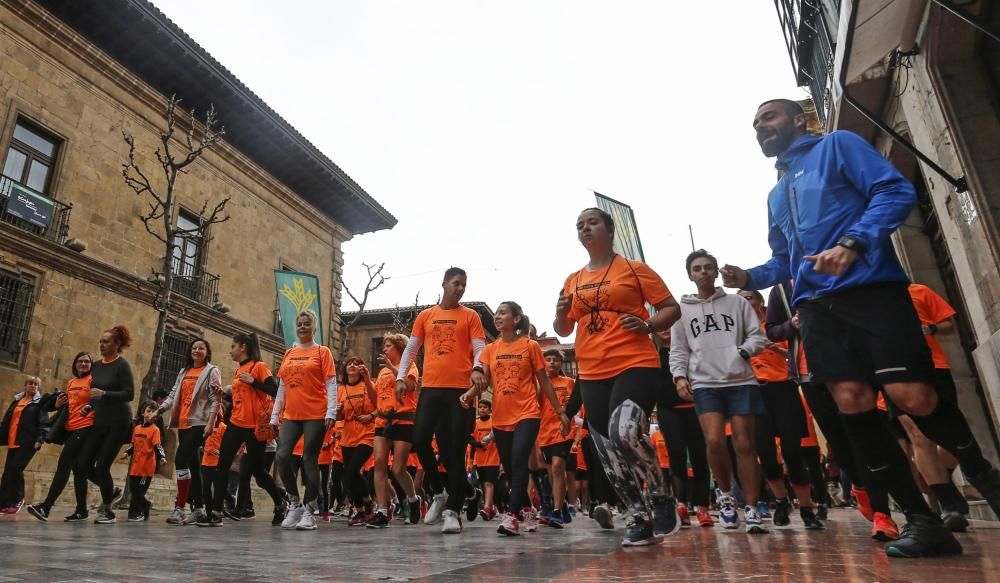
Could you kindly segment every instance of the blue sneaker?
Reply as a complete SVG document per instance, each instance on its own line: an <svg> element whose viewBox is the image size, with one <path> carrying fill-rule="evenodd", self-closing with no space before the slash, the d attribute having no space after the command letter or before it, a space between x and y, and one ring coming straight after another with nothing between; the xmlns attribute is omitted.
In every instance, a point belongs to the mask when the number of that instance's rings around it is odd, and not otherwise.
<svg viewBox="0 0 1000 583"><path fill-rule="evenodd" d="M717 502L719 509L720 519L724 528L729 529L734 529L739 527L739 519L735 499L731 496L724 495L720 491L717 495Z"/></svg>
<svg viewBox="0 0 1000 583"><path fill-rule="evenodd" d="M767 503L763 501L759 501L757 504L757 513L761 519L767 519L771 518L771 514L770 509Z"/></svg>
<svg viewBox="0 0 1000 583"><path fill-rule="evenodd" d="M564 524L570 524L573 520L573 516L575 515L575 511L572 506L570 506L564 502L561 514Z"/></svg>
<svg viewBox="0 0 1000 583"><path fill-rule="evenodd" d="M746 532L749 534L763 534L768 532L761 519L757 511L752 506L746 506L744 510L746 525Z"/></svg>

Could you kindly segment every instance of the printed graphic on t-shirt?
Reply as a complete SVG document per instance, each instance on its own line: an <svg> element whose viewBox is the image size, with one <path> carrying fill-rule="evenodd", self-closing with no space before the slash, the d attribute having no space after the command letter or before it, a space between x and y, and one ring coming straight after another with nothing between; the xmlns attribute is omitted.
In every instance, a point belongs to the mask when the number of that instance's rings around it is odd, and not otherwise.
<svg viewBox="0 0 1000 583"><path fill-rule="evenodd" d="M496 364L495 369L492 374L495 390L502 395L508 395L517 392L519 388L519 381L521 377L522 354L502 354L496 356Z"/></svg>
<svg viewBox="0 0 1000 583"><path fill-rule="evenodd" d="M306 384L306 370L309 366L312 359L310 355L302 355L300 356L290 356L286 358L281 367L281 377L287 388L293 390L300 389Z"/></svg>
<svg viewBox="0 0 1000 583"><path fill-rule="evenodd" d="M442 356L450 354L454 352L456 348L456 334L457 320L433 320L433 330L430 340L430 349L432 353L438 356Z"/></svg>
<svg viewBox="0 0 1000 583"><path fill-rule="evenodd" d="M601 282L594 282L581 285L576 288L577 297L583 308L591 317L587 328L592 332L603 332L609 323L608 313L601 310L602 306L606 310L610 304L610 295L609 290L611 283L608 279Z"/></svg>

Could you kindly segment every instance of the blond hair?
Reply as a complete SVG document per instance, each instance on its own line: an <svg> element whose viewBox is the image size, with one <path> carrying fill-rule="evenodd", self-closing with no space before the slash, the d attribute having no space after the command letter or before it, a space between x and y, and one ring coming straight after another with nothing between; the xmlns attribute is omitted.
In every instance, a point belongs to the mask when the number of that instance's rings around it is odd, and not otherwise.
<svg viewBox="0 0 1000 583"><path fill-rule="evenodd" d="M318 317L316 313L312 310L307 309L300 311L296 317L296 321L301 318L304 317L308 318L311 323L312 329L315 330L317 329Z"/></svg>
<svg viewBox="0 0 1000 583"><path fill-rule="evenodd" d="M390 333L383 336L383 342L388 341L402 353L405 349L409 339L406 335L399 333Z"/></svg>

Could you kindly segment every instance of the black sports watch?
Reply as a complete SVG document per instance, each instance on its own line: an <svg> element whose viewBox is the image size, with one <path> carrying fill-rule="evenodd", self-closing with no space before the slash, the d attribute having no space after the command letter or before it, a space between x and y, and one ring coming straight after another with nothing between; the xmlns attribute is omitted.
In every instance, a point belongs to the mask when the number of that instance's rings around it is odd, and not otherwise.
<svg viewBox="0 0 1000 583"><path fill-rule="evenodd" d="M865 246L860 240L850 236L845 235L838 240L836 244L837 245L856 252L860 254L865 251Z"/></svg>
<svg viewBox="0 0 1000 583"><path fill-rule="evenodd" d="M738 348L738 351L741 357L745 360L750 360L751 356L746 350L742 348Z"/></svg>

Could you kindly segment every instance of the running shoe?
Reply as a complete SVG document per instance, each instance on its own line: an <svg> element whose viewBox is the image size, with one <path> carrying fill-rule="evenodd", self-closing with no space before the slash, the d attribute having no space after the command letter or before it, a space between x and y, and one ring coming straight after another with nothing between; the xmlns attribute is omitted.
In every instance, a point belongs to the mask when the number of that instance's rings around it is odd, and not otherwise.
<svg viewBox="0 0 1000 583"><path fill-rule="evenodd" d="M545 525L553 528L560 529L564 528L564 524L565 524L562 511L558 510L554 510L550 515L546 524Z"/></svg>
<svg viewBox="0 0 1000 583"><path fill-rule="evenodd" d="M116 521L116 517L113 511L109 510L102 509L98 511L97 516L95 520L95 524L100 524L105 525L114 524Z"/></svg>
<svg viewBox="0 0 1000 583"><path fill-rule="evenodd" d="M569 525L573 520L574 514L570 510L571 506L564 502L561 513L562 520L564 525Z"/></svg>
<svg viewBox="0 0 1000 583"><path fill-rule="evenodd" d="M445 534L456 534L461 533L463 528L461 519L456 511L452 510L444 510L442 514L443 523L441 532Z"/></svg>
<svg viewBox="0 0 1000 583"><path fill-rule="evenodd" d="M294 530L302 518L305 513L305 509L303 505L297 502L291 502L289 505L287 510L281 523L281 528L287 530Z"/></svg>
<svg viewBox="0 0 1000 583"><path fill-rule="evenodd" d="M771 519L771 513L769 505L764 501L760 500L757 504L757 512L761 519Z"/></svg>
<svg viewBox="0 0 1000 583"><path fill-rule="evenodd" d="M232 509L224 508L221 514L226 518L235 521L241 521L242 517L242 513L237 510Z"/></svg>
<svg viewBox="0 0 1000 583"><path fill-rule="evenodd" d="M826 504L819 504L816 510L816 516L821 520L828 520L828 509Z"/></svg>
<svg viewBox="0 0 1000 583"><path fill-rule="evenodd" d="M218 528L223 526L223 517L221 513L214 511L210 513L209 522L210 527Z"/></svg>
<svg viewBox="0 0 1000 583"><path fill-rule="evenodd" d="M251 508L236 512L241 520L252 520L256 518L255 509Z"/></svg>
<svg viewBox="0 0 1000 583"><path fill-rule="evenodd" d="M969 476L969 481L983 497L997 516L1000 517L1000 469L992 468L979 476L973 477Z"/></svg>
<svg viewBox="0 0 1000 583"><path fill-rule="evenodd" d="M173 525L183 525L185 522L186 515L183 508L175 507L175 508L168 518L166 519L166 523Z"/></svg>
<svg viewBox="0 0 1000 583"><path fill-rule="evenodd" d="M431 503L424 518L424 524L428 525L432 525L438 522L441 518L448 499L448 494L445 492L434 495Z"/></svg>
<svg viewBox="0 0 1000 583"><path fill-rule="evenodd" d="M16 503L6 508L4 513L9 514L16 514L20 511L24 504L23 499Z"/></svg>
<svg viewBox="0 0 1000 583"><path fill-rule="evenodd" d="M480 517L485 521L490 521L497 515L497 511L495 507L491 507L487 508L484 507L480 512Z"/></svg>
<svg viewBox="0 0 1000 583"><path fill-rule="evenodd" d="M644 546L661 543L664 537L655 535L652 523L639 515L633 515L632 519L628 525L625 536L622 542L622 547Z"/></svg>
<svg viewBox="0 0 1000 583"><path fill-rule="evenodd" d="M421 509L422 501L419 495L415 501L406 501L407 511L404 520L404 524L414 525L419 523L421 519Z"/></svg>
<svg viewBox="0 0 1000 583"><path fill-rule="evenodd" d="M573 505L567 505L568 513L569 517L575 518L577 511L576 507Z"/></svg>
<svg viewBox="0 0 1000 583"><path fill-rule="evenodd" d="M45 502L36 504L30 505L26 507L29 514L41 521L47 522L49 518L50 508Z"/></svg>
<svg viewBox="0 0 1000 583"><path fill-rule="evenodd" d="M497 530L497 534L504 536L519 536L519 522L517 516L509 512L504 514L500 524Z"/></svg>
<svg viewBox="0 0 1000 583"><path fill-rule="evenodd" d="M373 514L370 510L364 509L360 509L348 520L348 526L364 526L374 518Z"/></svg>
<svg viewBox="0 0 1000 583"><path fill-rule="evenodd" d="M145 516L141 513L137 514L129 513L127 516L127 522L140 522L145 520Z"/></svg>
<svg viewBox="0 0 1000 583"><path fill-rule="evenodd" d="M282 524L287 511L287 502L282 502L274 506L273 513L272 522L272 526L278 526ZM252 509L248 512L254 512ZM244 514L245 516L247 511L245 511ZM248 517L244 516L245 520Z"/></svg>
<svg viewBox="0 0 1000 583"><path fill-rule="evenodd" d="M10 514L13 507L11 506L3 506L5 507L0 507L0 514Z"/></svg>
<svg viewBox="0 0 1000 583"><path fill-rule="evenodd" d="M681 503L677 507L678 516L680 520L681 527L686 528L691 526L690 514L686 505Z"/></svg>
<svg viewBox="0 0 1000 583"><path fill-rule="evenodd" d="M660 537L669 536L677 532L680 528L680 520L678 512L676 500L671 496L661 497L658 496L653 498L653 512L652 523L654 535Z"/></svg>
<svg viewBox="0 0 1000 583"><path fill-rule="evenodd" d="M610 509L605 503L594 507L592 518L599 524L602 529L614 529L613 516Z"/></svg>
<svg viewBox="0 0 1000 583"><path fill-rule="evenodd" d="M748 534L763 534L768 532L756 510L749 505L744 507L745 523L746 523L745 527Z"/></svg>
<svg viewBox="0 0 1000 583"><path fill-rule="evenodd" d="M388 526L390 522L388 518L385 514L380 511L377 511L370 520L365 523L366 528L379 529L384 528Z"/></svg>
<svg viewBox="0 0 1000 583"><path fill-rule="evenodd" d="M189 525L194 524L200 526L208 526L208 516L204 508L199 507L185 517L182 524L185 525ZM200 520L203 524L199 524Z"/></svg>
<svg viewBox="0 0 1000 583"><path fill-rule="evenodd" d="M821 530L825 528L823 524L816 515L814 509L809 507L800 508L800 515L806 530Z"/></svg>
<svg viewBox="0 0 1000 583"><path fill-rule="evenodd" d="M353 512L353 508L349 505L344 505L340 512L340 516L344 518L350 518Z"/></svg>
<svg viewBox="0 0 1000 583"><path fill-rule="evenodd" d="M696 512L696 517L700 527L713 527L715 523L708 509L709 508L701 507Z"/></svg>
<svg viewBox="0 0 1000 583"><path fill-rule="evenodd" d="M886 542L894 540L899 537L899 532L898 527L891 517L883 513L874 513L871 535L874 540Z"/></svg>
<svg viewBox="0 0 1000 583"><path fill-rule="evenodd" d="M525 532L536 532L538 529L539 523L535 509L530 507L523 510L521 515L522 517L522 524Z"/></svg>
<svg viewBox="0 0 1000 583"><path fill-rule="evenodd" d="M773 525L776 527L785 527L790 525L790 514L792 506L788 498L782 498L775 501L775 508L773 516Z"/></svg>
<svg viewBox="0 0 1000 583"><path fill-rule="evenodd" d="M869 521L873 521L874 513L867 492L863 489L853 485L851 489L851 494L856 501L858 511Z"/></svg>
<svg viewBox="0 0 1000 583"><path fill-rule="evenodd" d="M295 526L295 530L303 531L310 530L317 530L317 524L316 517L308 507L303 507L305 508L302 513L300 519Z"/></svg>
<svg viewBox="0 0 1000 583"><path fill-rule="evenodd" d="M124 491L118 487L114 487L113 494L111 504L113 505L117 503L122 499L124 495Z"/></svg>
<svg viewBox="0 0 1000 583"><path fill-rule="evenodd" d="M83 522L89 520L89 514L87 510L80 510L78 509L72 514L64 518L64 522Z"/></svg>
<svg viewBox="0 0 1000 583"><path fill-rule="evenodd" d="M320 521L324 522L330 522L330 515L329 511L324 511L321 515Z"/></svg>
<svg viewBox="0 0 1000 583"><path fill-rule="evenodd" d="M890 542L886 545L886 554L891 557L900 558L917 558L938 556L959 555L963 552L962 546L937 515L908 515L906 524L897 540Z"/></svg>
<svg viewBox="0 0 1000 583"><path fill-rule="evenodd" d="M720 518L724 528L729 529L734 529L739 527L739 518L736 506L736 501L730 496L719 493L717 496L717 503L719 508Z"/></svg>
<svg viewBox="0 0 1000 583"><path fill-rule="evenodd" d="M941 517L946 526L953 532L965 532L969 525L969 523L965 516L958 512L952 511L946 511L941 514ZM31 511L31 507L29 505L29 512Z"/></svg>
<svg viewBox="0 0 1000 583"><path fill-rule="evenodd" d="M465 503L466 505L466 520L471 522L475 520L478 514L479 508L479 503L482 498L482 491L478 489L474 489L474 494L471 498L467 498Z"/></svg>

